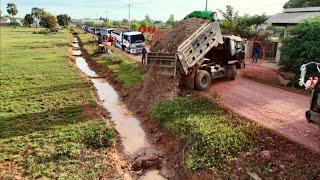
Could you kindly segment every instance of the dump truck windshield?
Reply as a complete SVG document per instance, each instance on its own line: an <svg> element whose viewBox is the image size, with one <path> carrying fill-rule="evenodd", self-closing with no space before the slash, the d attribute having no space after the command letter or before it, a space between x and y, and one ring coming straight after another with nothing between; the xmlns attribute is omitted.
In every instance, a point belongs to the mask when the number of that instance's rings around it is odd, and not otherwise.
<svg viewBox="0 0 320 180"><path fill-rule="evenodd" d="M130 36L130 39L131 43L141 43L145 41L145 39L143 34L137 34L139 35L134 35Z"/></svg>

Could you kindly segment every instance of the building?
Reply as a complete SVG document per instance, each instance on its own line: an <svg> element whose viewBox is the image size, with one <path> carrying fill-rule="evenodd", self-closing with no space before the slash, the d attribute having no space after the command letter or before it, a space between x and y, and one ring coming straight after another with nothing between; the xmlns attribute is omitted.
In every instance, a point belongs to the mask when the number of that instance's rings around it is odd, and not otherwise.
<svg viewBox="0 0 320 180"><path fill-rule="evenodd" d="M5 26L11 23L11 22L10 18L5 17L1 17L0 20L0 26Z"/></svg>
<svg viewBox="0 0 320 180"><path fill-rule="evenodd" d="M288 32L296 25L310 18L319 18L320 20L320 7L309 7L305 8L294 8L284 9L282 13L279 13L269 18L268 22L273 26L280 26L285 27L284 37L288 37ZM281 40L279 43L278 41L278 46L276 58L276 61L279 62L280 58L280 48L282 45Z"/></svg>

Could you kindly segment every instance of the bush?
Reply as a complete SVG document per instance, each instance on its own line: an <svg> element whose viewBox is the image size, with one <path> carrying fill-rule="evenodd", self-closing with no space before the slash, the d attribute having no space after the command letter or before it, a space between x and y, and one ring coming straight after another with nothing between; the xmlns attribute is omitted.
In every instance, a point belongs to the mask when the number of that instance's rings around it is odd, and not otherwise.
<svg viewBox="0 0 320 180"><path fill-rule="evenodd" d="M281 57L280 66L283 71L289 71L295 73L295 77L292 80L292 84L297 85L300 74L300 66L309 62L316 61L320 62L319 57L320 59L320 19L311 19L298 25L290 31L290 36L284 39L282 48L281 49ZM316 67L312 67L308 69L307 77L308 76L317 72Z"/></svg>
<svg viewBox="0 0 320 180"><path fill-rule="evenodd" d="M56 17L49 14L47 14L43 16L40 21L39 24L43 27L51 29L56 27L57 23Z"/></svg>
<svg viewBox="0 0 320 180"><path fill-rule="evenodd" d="M107 147L112 146L115 142L116 133L115 133L114 129L102 129L98 126L99 127L93 127L85 133L84 140L86 144L95 148Z"/></svg>

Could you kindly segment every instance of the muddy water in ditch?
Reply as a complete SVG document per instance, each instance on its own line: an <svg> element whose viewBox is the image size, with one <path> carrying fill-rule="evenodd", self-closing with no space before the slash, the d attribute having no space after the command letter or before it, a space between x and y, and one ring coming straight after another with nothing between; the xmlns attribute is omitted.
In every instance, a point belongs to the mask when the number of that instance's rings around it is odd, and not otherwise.
<svg viewBox="0 0 320 180"><path fill-rule="evenodd" d="M132 116L132 114L125 106L120 100L118 93L112 87L106 80L102 78L98 78L98 76L95 72L90 69L85 59L81 57L76 57L76 65L86 76L90 77L93 84L97 92L100 101L103 102L103 107L110 112L111 119L114 123L116 129L120 134L125 153L132 158L139 152L143 149L148 147L148 143L146 139L146 135L140 124L139 120ZM145 179L160 180L165 179L160 175L158 170L153 170L146 172L146 174L139 179Z"/></svg>

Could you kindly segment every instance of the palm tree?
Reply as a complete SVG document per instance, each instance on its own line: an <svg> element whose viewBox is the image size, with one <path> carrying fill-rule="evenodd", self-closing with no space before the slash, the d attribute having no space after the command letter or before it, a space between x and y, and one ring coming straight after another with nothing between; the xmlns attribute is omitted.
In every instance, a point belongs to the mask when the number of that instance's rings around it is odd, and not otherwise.
<svg viewBox="0 0 320 180"><path fill-rule="evenodd" d="M11 15L14 22L14 27L16 27L15 19L14 16L18 13L17 6L13 3L8 3L7 6L7 11L9 15Z"/></svg>

